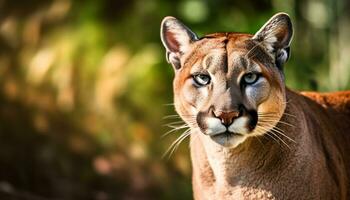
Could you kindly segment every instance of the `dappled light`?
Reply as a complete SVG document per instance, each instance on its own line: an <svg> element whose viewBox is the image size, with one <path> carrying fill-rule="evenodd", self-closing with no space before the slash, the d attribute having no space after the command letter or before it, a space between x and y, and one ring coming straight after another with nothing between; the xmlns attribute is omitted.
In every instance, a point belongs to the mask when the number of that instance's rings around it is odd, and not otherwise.
<svg viewBox="0 0 350 200"><path fill-rule="evenodd" d="M329 91L349 88L350 84L350 17L347 11L350 7L349 3L341 0L344 8L328 1L273 0L269 1L231 1L227 0L213 1L185 0L180 2L155 0L146 1L106 0L97 1L49 0L29 0L21 5L15 1L5 0L0 3L0 60L0 199L94 199L98 200L117 199L191 199L191 167L189 157L188 140L184 141L170 157L161 158L170 145L185 129L175 131L162 138L171 129L165 124L181 121L176 116L165 118L175 114L172 97L172 86L173 68L165 61L165 52L159 38L159 28L162 18L168 15L176 16L192 27L201 36L207 33L222 31L240 31L254 33L270 16L279 11L289 12L296 27L292 49L292 58L286 66L286 84L295 89Z"/></svg>

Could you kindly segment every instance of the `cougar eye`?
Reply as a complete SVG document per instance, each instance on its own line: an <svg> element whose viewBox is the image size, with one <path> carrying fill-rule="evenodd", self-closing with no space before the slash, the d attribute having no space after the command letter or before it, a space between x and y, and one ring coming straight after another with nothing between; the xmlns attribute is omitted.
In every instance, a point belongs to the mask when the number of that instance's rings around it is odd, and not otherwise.
<svg viewBox="0 0 350 200"><path fill-rule="evenodd" d="M243 76L243 80L245 84L254 84L259 78L259 74L253 73L248 73Z"/></svg>
<svg viewBox="0 0 350 200"><path fill-rule="evenodd" d="M199 75L194 75L193 78L194 82L200 86L204 86L210 83L210 76L203 74L197 74Z"/></svg>

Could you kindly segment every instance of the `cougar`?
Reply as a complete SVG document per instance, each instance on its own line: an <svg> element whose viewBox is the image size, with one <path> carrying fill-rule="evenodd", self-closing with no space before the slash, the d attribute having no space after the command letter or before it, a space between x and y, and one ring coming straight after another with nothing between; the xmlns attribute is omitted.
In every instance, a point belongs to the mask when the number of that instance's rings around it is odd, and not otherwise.
<svg viewBox="0 0 350 200"><path fill-rule="evenodd" d="M161 24L161 39L166 51L166 59L172 66L175 72L173 83L174 101L175 109L182 119L190 128L190 145L193 174L192 179L194 198L211 200L228 199L291 199L295 200L306 199L349 199L350 147L350 91L326 93L292 91L285 86L284 65L289 58L293 30L290 18L286 13L278 13L269 20L254 34L236 33L230 32L209 34L200 38L180 21L173 17L165 17Z"/></svg>

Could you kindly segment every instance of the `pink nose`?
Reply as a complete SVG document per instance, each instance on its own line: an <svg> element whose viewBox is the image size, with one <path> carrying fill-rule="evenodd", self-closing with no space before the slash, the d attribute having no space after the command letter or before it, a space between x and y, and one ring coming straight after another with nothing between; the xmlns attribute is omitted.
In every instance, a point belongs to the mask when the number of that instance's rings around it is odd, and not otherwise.
<svg viewBox="0 0 350 200"><path fill-rule="evenodd" d="M228 126L233 123L234 119L238 118L240 114L240 112L238 111L233 111L229 112L223 112L217 113L219 114L215 116L220 119L222 123L223 124L227 126Z"/></svg>

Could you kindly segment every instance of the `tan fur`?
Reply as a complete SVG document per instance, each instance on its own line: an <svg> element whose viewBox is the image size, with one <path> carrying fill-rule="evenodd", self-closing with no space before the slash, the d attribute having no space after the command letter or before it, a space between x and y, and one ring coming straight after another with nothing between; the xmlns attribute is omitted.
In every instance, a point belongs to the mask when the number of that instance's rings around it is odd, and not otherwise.
<svg viewBox="0 0 350 200"><path fill-rule="evenodd" d="M193 190L195 199L319 199L349 199L350 147L350 92L323 93L309 92L300 93L289 90L284 84L283 70L277 66L279 61L283 64L286 60L292 33L289 17L285 14L278 14L271 18L265 26L255 35L236 33L221 33L211 34L199 39L186 27L174 18L166 18L162 24L162 41L167 50L168 60L175 68L175 77L173 82L175 107L180 116L191 127L191 139L190 143L193 172ZM217 132L223 125L217 124L220 118L217 113L229 113L227 112L240 113L239 117L233 119L233 123L226 127L226 132ZM242 78L252 71L259 71L260 77L256 83L242 86ZM194 78L197 73L207 75L212 81L205 85L197 86Z"/></svg>
<svg viewBox="0 0 350 200"><path fill-rule="evenodd" d="M286 140L291 148L286 148L265 136L259 138L252 138L234 149L229 150L213 146L202 138L193 136L197 133L192 134L191 141L191 153L193 168L193 187L195 199L348 199L350 163L349 147L350 141L350 92L344 92L324 94L314 93L305 93L301 94L287 90L288 103L285 113L292 114L296 117L284 115L283 121L294 124L294 128L283 124L277 124L287 134L294 139L296 143ZM216 158L215 162L222 163L218 169L225 177L215 177L213 169L208 159L209 155ZM218 179L223 179L219 186Z"/></svg>

